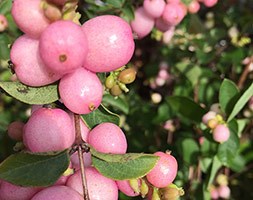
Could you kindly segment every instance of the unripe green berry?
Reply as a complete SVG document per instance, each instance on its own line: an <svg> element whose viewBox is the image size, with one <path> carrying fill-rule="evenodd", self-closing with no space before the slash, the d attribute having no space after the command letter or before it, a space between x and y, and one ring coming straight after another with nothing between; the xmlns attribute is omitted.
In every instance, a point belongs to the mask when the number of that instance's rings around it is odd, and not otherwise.
<svg viewBox="0 0 253 200"><path fill-rule="evenodd" d="M114 96L118 96L123 93L122 92L122 91L120 87L118 86L120 85L115 85L111 88L110 93Z"/></svg>
<svg viewBox="0 0 253 200"><path fill-rule="evenodd" d="M115 81L113 75L109 75L106 79L105 84L106 88L110 89L115 85Z"/></svg>

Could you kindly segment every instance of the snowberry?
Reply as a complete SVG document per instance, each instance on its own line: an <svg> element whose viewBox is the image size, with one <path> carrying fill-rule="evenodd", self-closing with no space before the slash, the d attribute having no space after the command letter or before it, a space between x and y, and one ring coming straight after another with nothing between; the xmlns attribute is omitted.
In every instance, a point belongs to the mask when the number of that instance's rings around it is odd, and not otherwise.
<svg viewBox="0 0 253 200"><path fill-rule="evenodd" d="M89 167L85 169L85 177L86 175L88 193L91 200L117 200L118 198L118 188L116 182L108 178L101 175L96 169L92 167ZM78 171L69 178L66 185L72 188L78 192L82 195L83 195L83 189L82 184L81 175L80 171Z"/></svg>
<svg viewBox="0 0 253 200"><path fill-rule="evenodd" d="M76 69L82 66L85 60L87 53L88 48L87 44L87 40L82 28L73 22L60 20L53 23L45 29L40 38L39 45L39 49L40 55L43 61L48 68L53 71L59 74L65 74L71 72Z"/></svg>
<svg viewBox="0 0 253 200"><path fill-rule="evenodd" d="M177 174L178 166L176 159L171 155L166 153L161 152L157 152L153 154L160 157L157 163L153 169L147 174L147 180L154 186L160 188L166 187L168 185L173 182Z"/></svg>
<svg viewBox="0 0 253 200"><path fill-rule="evenodd" d="M135 16L134 20L131 21L131 25L133 32L137 35L138 39L140 39L148 35L152 30L154 26L154 19L147 14L143 7L139 7L139 8L135 10Z"/></svg>
<svg viewBox="0 0 253 200"><path fill-rule="evenodd" d="M67 200L83 200L83 198L80 194L69 187L65 186L53 186L46 188L36 194L31 200Z"/></svg>
<svg viewBox="0 0 253 200"><path fill-rule="evenodd" d="M160 17L162 15L165 5L166 4L164 0L144 0L143 5L144 8L147 14L149 14L151 17L156 18Z"/></svg>
<svg viewBox="0 0 253 200"><path fill-rule="evenodd" d="M227 126L223 124L220 124L216 126L213 131L213 138L216 142L220 142L220 143L224 142L228 140L230 136L230 132L228 127Z"/></svg>
<svg viewBox="0 0 253 200"><path fill-rule="evenodd" d="M110 15L104 15L102 16L95 17L85 22L82 27L87 37L88 41L88 53L86 61L85 59L84 67L89 70L95 72L107 72L112 71L123 66L128 63L132 56L134 51L135 46L132 33L131 28L128 23L121 18L116 16Z"/></svg>
<svg viewBox="0 0 253 200"><path fill-rule="evenodd" d="M171 28L172 27L174 27L168 23L164 21L162 17L158 18L155 20L155 27L159 30L163 32L165 32Z"/></svg>
<svg viewBox="0 0 253 200"><path fill-rule="evenodd" d="M137 196L140 194L135 192L134 191L130 185L129 180L119 180L121 181L116 181L117 185L119 190L126 195L132 197Z"/></svg>
<svg viewBox="0 0 253 200"><path fill-rule="evenodd" d="M102 100L103 92L103 87L99 79L95 73L89 71L84 68L79 68L73 72L66 75L60 80L59 87L59 91L62 101L69 110L75 113L80 114L87 114L91 112L99 106Z"/></svg>
<svg viewBox="0 0 253 200"><path fill-rule="evenodd" d="M89 132L88 137L88 143L98 151L101 152L105 153L122 154L126 153L127 147L127 143L125 135L121 129L116 125L112 123L106 122L98 125Z"/></svg>
<svg viewBox="0 0 253 200"><path fill-rule="evenodd" d="M212 7L217 4L218 0L204 0L203 2L206 7Z"/></svg>
<svg viewBox="0 0 253 200"><path fill-rule="evenodd" d="M42 86L47 85L56 81L61 77L60 75L56 74L50 70L46 68L41 59L39 55L39 51L38 48L39 44L38 40L33 39L29 37L26 34L21 36L16 40L12 46L11 50L10 55L11 60L14 65L14 70L16 75L20 82L30 86Z"/></svg>
<svg viewBox="0 0 253 200"><path fill-rule="evenodd" d="M44 15L43 10L41 6L41 0L16 0L14 1L13 2L11 12L14 20L20 29L25 33L34 38L39 38L39 37L46 27L49 25L49 21L47 19Z"/></svg>
<svg viewBox="0 0 253 200"><path fill-rule="evenodd" d="M0 32L3 32L5 29L6 31L6 29L8 26L8 22L5 16L1 14L0 15Z"/></svg>
<svg viewBox="0 0 253 200"><path fill-rule="evenodd" d="M185 6L181 3L169 3L165 6L162 17L164 21L172 26L176 26L177 25L182 21L186 14L186 10Z"/></svg>
<svg viewBox="0 0 253 200"><path fill-rule="evenodd" d="M2 180L1 182L0 191L0 199L3 200L29 200L41 189L37 187L23 187L15 185L14 185L8 182Z"/></svg>
<svg viewBox="0 0 253 200"><path fill-rule="evenodd" d="M195 0L191 1L191 2L188 6L188 11L193 14L193 13L197 13L199 11L200 7L200 5L198 1L196 0Z"/></svg>
<svg viewBox="0 0 253 200"><path fill-rule="evenodd" d="M25 144L31 152L36 152L59 151L70 147L73 143L75 138L75 134L73 130L73 124L68 114L64 111L60 109L55 109L41 108L32 113L32 114L25 126L24 131L23 139Z"/></svg>
<svg viewBox="0 0 253 200"><path fill-rule="evenodd" d="M215 200L219 198L219 194L217 188L213 187L212 187L210 191L211 200L212 199L214 199Z"/></svg>
<svg viewBox="0 0 253 200"><path fill-rule="evenodd" d="M10 138L11 138L17 141L22 141L23 135L23 128L25 124L23 122L17 121L15 121L11 123L8 126L8 131L7 131Z"/></svg>
<svg viewBox="0 0 253 200"><path fill-rule="evenodd" d="M207 112L204 116L203 114L202 121L203 123L207 125L209 121L215 118L216 116L216 112L212 111Z"/></svg>
<svg viewBox="0 0 253 200"><path fill-rule="evenodd" d="M221 186L220 186L217 188L219 196L220 197L224 199L229 199L230 195L231 192L229 187L227 185L223 185Z"/></svg>

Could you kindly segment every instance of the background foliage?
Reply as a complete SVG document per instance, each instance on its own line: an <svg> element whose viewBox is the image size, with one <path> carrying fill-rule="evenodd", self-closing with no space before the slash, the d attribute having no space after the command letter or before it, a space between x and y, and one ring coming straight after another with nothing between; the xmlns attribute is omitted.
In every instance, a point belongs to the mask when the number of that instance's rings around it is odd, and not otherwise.
<svg viewBox="0 0 253 200"><path fill-rule="evenodd" d="M153 30L152 34L140 40L136 40L136 53L129 64L135 67L138 71L136 81L129 86L130 92L122 95L116 99L107 93L103 100L103 104L112 111L120 115L121 125L127 135L129 152L144 152L149 153L170 150L179 162L179 170L176 181L177 185L184 187L186 193L183 199L208 199L209 192L205 188L214 181L218 173L225 173L229 178L229 183L232 193L231 199L253 199L252 185L253 175L252 171L253 165L253 111L249 111L247 102L253 94L252 82L253 78L252 60L251 64L242 64L244 59L253 55L253 48L250 40L253 35L253 2L249 0L222 0L213 8L202 7L197 15L188 14L181 24L177 26L174 37L169 44L163 44L157 30ZM14 99L4 94L0 94L0 162L13 152L12 148L16 144L6 134L6 130L9 123L16 120L26 121L29 114L29 106ZM83 22L92 17L103 14L112 14L119 15L129 21L134 17L134 9L142 4L142 1L124 0L117 0L95 1L80 1L79 11L82 15L81 21ZM1 1L0 6L0 13L8 17L9 27L5 32L0 33L0 81L8 81L12 79L11 71L8 67L9 53L9 48L11 44L21 33L16 27L10 14L11 1ZM202 117L214 103L218 103L229 122L228 123L231 134L230 140L220 145L212 140L208 129L200 122ZM169 67L170 74L169 79L163 86L154 88L149 85L156 77L161 63L166 63ZM158 103L151 99L154 92L162 95L162 100ZM166 130L163 126L167 120L171 120L174 129ZM204 143L200 146L199 139L204 136ZM93 124L93 117L89 116L90 123ZM244 77L244 71L251 68ZM129 199L122 195L120 199Z"/></svg>

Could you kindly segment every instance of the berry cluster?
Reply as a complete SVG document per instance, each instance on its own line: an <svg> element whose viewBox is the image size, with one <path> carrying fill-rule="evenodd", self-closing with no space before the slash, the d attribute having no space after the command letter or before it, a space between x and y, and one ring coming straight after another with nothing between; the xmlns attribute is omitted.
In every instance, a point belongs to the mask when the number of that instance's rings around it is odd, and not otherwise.
<svg viewBox="0 0 253 200"><path fill-rule="evenodd" d="M103 94L103 88L101 83L96 74L98 72L109 72L124 66L132 57L134 50L134 42L131 29L128 23L122 19L116 16L108 15L96 17L87 21L82 25L76 24L73 16L72 10L76 8L76 4L63 1L52 1L57 4L40 0L14 0L12 8L12 14L14 19L18 26L25 34L18 38L14 43L11 50L11 61L14 66L14 70L20 82L30 86L42 86L47 85L59 80L59 93L62 101L70 111L80 114L86 114L94 110L100 105ZM50 15L49 9L53 8L59 10L59 15L55 16ZM53 14L58 13L52 11Z"/></svg>
<svg viewBox="0 0 253 200"><path fill-rule="evenodd" d="M217 184L213 185L211 185L210 190L209 188L211 197L213 200L215 200L220 198L225 199L229 199L230 195L231 192L229 187L228 184L228 180L227 176L223 174L219 174L216 179Z"/></svg>
<svg viewBox="0 0 253 200"><path fill-rule="evenodd" d="M211 110L205 114L202 118L202 122L209 128L210 128L212 132L213 138L216 142L222 143L227 141L229 139L230 135L230 131L225 122L223 119L222 114L221 116L217 110L216 112L212 110Z"/></svg>
<svg viewBox="0 0 253 200"><path fill-rule="evenodd" d="M192 0L188 5L184 4L181 0L144 0L143 6L136 9L135 14L135 19L131 22L131 26L137 37L140 39L146 36L151 32L154 27L158 29L159 31L163 32L163 39L165 43L168 43L174 35L175 27L183 20L187 13L187 12L192 13L197 13L200 8L200 2L204 4L207 7L211 7L215 5L219 0Z"/></svg>

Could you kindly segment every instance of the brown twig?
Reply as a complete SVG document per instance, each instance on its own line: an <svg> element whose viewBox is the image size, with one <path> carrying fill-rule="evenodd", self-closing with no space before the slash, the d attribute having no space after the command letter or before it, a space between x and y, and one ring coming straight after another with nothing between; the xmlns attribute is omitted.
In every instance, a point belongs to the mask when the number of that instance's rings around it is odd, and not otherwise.
<svg viewBox="0 0 253 200"><path fill-rule="evenodd" d="M83 150L82 146L83 142L81 134L80 119L80 115L76 114L74 114L75 129L76 137L76 145L78 145L78 155L80 166L81 175L83 190L83 194L84 200L90 200L88 193L87 183L85 173L84 163L83 156Z"/></svg>
<svg viewBox="0 0 253 200"><path fill-rule="evenodd" d="M252 64L253 60L253 55L250 59L249 63L247 64L243 72L240 77L237 85L239 89L242 89L245 81L246 81L248 74L250 70L250 65Z"/></svg>

